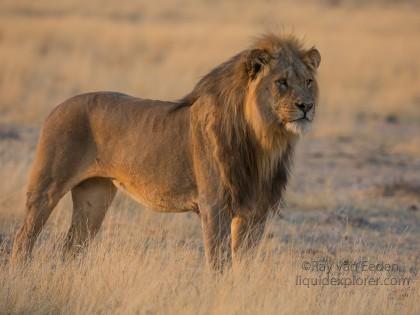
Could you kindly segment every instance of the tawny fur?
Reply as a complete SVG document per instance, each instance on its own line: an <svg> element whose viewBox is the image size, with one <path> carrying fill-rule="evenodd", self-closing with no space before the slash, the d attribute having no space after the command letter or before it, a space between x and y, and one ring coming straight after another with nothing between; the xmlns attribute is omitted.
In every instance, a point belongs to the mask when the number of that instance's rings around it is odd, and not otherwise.
<svg viewBox="0 0 420 315"><path fill-rule="evenodd" d="M178 102L169 102L141 99L118 93L108 92L89 93L71 98L60 105L49 115L43 126L28 186L25 222L16 235L12 256L14 263L29 256L38 235L56 204L70 190L73 200L73 216L65 247L67 252L76 252L85 246L98 230L118 187L122 188L144 205L156 211L169 212L193 211L201 216L207 260L213 268L221 268L232 254L236 260L248 249L254 247L262 236L267 215L281 200L287 180L294 147L298 137L313 118L318 95L318 89L315 76L321 57L316 49L305 50L294 36L278 36L269 34L260 38L250 47L214 69L199 81L193 91ZM297 104L313 103L306 120L297 120L303 115ZM287 80L287 87L279 86L280 79Z"/></svg>

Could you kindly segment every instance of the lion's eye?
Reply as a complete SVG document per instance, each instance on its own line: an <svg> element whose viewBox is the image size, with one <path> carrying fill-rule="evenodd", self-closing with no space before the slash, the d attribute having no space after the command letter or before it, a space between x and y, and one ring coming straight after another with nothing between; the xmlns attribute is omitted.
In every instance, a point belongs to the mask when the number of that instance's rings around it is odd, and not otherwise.
<svg viewBox="0 0 420 315"><path fill-rule="evenodd" d="M282 90L284 91L288 89L288 84L287 79L280 79L276 81L276 85Z"/></svg>
<svg viewBox="0 0 420 315"><path fill-rule="evenodd" d="M312 86L313 80L311 79L307 79L306 82L307 87L310 88Z"/></svg>

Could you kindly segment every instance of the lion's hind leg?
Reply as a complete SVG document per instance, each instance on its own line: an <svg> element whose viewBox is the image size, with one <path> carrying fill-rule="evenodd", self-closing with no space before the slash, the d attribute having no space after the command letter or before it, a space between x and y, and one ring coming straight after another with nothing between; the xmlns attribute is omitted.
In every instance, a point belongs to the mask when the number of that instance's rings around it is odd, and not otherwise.
<svg viewBox="0 0 420 315"><path fill-rule="evenodd" d="M14 241L11 260L13 265L15 265L20 262L24 262L30 257L35 242L38 236L55 206L62 197L69 189L67 182L58 182L50 177L48 177L41 181L40 176L34 176L35 180L32 180L27 193L26 208L26 214L24 222L22 226L17 233Z"/></svg>
<svg viewBox="0 0 420 315"><path fill-rule="evenodd" d="M67 235L64 250L64 254L70 254L75 255L88 245L89 241L93 239L100 227L107 211L111 203L115 196L117 189L109 178L91 178L84 181L72 189L73 212L71 225Z"/></svg>

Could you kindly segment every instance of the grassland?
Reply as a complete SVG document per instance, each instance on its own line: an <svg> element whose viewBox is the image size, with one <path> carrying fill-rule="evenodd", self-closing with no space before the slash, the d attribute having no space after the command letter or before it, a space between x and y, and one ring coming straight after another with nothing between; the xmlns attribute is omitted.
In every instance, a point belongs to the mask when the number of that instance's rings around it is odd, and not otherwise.
<svg viewBox="0 0 420 315"><path fill-rule="evenodd" d="M3 0L0 4L0 185L0 314L344 314L420 314L418 275L420 256L420 9L418 1L404 1L398 5L390 1L376 1L367 4L361 1L284 2L270 1L119 1L19 1ZM58 206L37 243L33 262L24 269L11 269L8 261L13 235L24 215L25 183L42 121L54 106L74 94L95 90L115 90L148 98L178 99L188 92L199 78L213 67L248 45L252 37L267 30L290 31L303 37L308 46L316 45L323 55L320 73L321 103L314 129L299 144L291 182L286 195L287 206L271 220L262 246L252 262L240 267L240 272L215 276L205 268L199 220L194 214L165 215L153 213L119 194L107 216L102 229L85 256L64 263L60 258L61 241L69 225L71 204L68 195ZM335 271L331 274L338 277L368 276L397 281L395 285L299 285L299 279L327 276L319 267L326 261L339 263L343 261L394 264L402 267L396 271ZM317 270L304 270L307 261Z"/></svg>

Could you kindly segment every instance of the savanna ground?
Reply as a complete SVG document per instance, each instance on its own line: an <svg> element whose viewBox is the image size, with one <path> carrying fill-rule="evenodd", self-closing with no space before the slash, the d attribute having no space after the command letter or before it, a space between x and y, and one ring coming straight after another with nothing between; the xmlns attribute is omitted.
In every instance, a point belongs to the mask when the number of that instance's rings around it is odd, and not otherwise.
<svg viewBox="0 0 420 315"><path fill-rule="evenodd" d="M419 1L321 1L317 2L243 1L101 1L3 0L0 5L0 256L0 314L351 314L420 314L418 275L420 256L420 6ZM201 75L247 45L253 36L264 31L281 29L303 35L308 46L316 45L323 55L320 71L321 101L314 129L300 142L284 208L271 219L262 247L251 262L240 267L238 272L215 276L205 268L199 220L192 214L158 214L148 211L120 194L114 203L97 238L83 257L63 262L60 258L61 241L69 225L71 204L68 195L53 213L35 248L34 259L26 268L11 269L8 262L13 234L23 219L25 183L42 121L54 106L72 95L93 90L115 90L148 98L176 99L188 92ZM380 264L393 264L392 271L339 271L337 265L329 274L323 270L323 262L342 263ZM298 285L311 278L328 277L341 279L347 285ZM377 283L361 285L356 282L369 276L379 279Z"/></svg>

